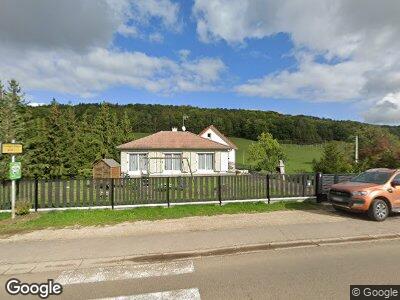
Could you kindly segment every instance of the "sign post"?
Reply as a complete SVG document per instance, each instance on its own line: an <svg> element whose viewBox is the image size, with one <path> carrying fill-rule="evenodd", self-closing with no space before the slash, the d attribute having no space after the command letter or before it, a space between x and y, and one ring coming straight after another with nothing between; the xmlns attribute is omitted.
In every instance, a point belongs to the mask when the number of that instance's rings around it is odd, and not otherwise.
<svg viewBox="0 0 400 300"><path fill-rule="evenodd" d="M22 152L22 145L20 144L16 144L14 139L11 144L1 144L1 153L6 154L12 154L11 159L11 161L9 171L9 178L12 182L11 189L11 215L13 220L15 217L15 213L16 191L16 180L20 179L21 177L21 164L20 162L16 162L16 154L21 154Z"/></svg>
<svg viewBox="0 0 400 300"><path fill-rule="evenodd" d="M12 219L15 219L15 211L16 193L16 180L11 178L9 179L12 179L12 188L11 205L11 213ZM11 169L13 164L15 163L15 155L12 155L11 160L10 171L10 176L12 172L12 170ZM12 141L15 142L15 140Z"/></svg>

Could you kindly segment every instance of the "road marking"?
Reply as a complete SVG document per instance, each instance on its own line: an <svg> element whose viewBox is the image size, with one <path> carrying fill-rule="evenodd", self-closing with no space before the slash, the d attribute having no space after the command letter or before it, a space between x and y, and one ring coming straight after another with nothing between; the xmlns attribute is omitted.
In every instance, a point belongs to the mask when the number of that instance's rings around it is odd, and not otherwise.
<svg viewBox="0 0 400 300"><path fill-rule="evenodd" d="M170 291L159 292L153 293L142 294L126 296L120 296L107 298L95 299L98 300L201 300L199 289L197 288L192 288L190 289L185 289Z"/></svg>
<svg viewBox="0 0 400 300"><path fill-rule="evenodd" d="M116 266L71 270L62 272L56 281L62 285L110 281L141 278L174 275L185 274L194 272L194 266L193 261L176 261L178 262L159 263L155 264L135 265Z"/></svg>

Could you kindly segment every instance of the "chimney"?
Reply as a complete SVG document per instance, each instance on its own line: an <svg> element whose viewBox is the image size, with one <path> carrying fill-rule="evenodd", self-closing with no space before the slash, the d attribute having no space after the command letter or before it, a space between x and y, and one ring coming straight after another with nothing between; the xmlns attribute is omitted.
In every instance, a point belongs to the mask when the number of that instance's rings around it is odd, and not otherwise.
<svg viewBox="0 0 400 300"><path fill-rule="evenodd" d="M178 130L178 128L176 127L172 127L172 132L177 132Z"/></svg>

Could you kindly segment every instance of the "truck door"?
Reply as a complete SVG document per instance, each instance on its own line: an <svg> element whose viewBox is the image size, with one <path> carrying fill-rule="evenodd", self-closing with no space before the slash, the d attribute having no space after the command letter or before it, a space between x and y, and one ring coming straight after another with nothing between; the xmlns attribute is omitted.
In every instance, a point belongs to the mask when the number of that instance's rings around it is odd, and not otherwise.
<svg viewBox="0 0 400 300"><path fill-rule="evenodd" d="M393 185L391 186L392 192L392 196L393 210L400 211L400 173L393 178L391 184Z"/></svg>

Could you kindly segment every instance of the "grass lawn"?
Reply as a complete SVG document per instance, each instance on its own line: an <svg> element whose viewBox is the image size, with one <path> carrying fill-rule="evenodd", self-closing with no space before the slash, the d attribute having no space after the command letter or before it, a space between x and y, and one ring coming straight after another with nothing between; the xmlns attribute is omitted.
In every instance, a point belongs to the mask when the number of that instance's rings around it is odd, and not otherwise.
<svg viewBox="0 0 400 300"><path fill-rule="evenodd" d="M9 213L0 213L0 235L6 235L48 228L61 228L71 226L95 226L110 225L125 222L130 222L142 220L151 220L174 219L193 216L208 216L226 214L251 213L269 212L281 210L302 210L317 209L316 205L312 203L302 202L279 202L271 204L260 203L232 203L221 206L217 205L194 205L174 206L169 208L161 207L138 208L122 210L74 210L32 213L25 216L17 217L15 221L11 221Z"/></svg>

